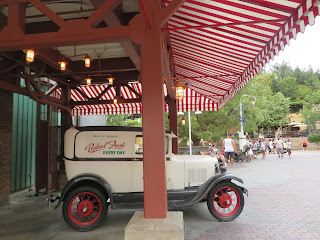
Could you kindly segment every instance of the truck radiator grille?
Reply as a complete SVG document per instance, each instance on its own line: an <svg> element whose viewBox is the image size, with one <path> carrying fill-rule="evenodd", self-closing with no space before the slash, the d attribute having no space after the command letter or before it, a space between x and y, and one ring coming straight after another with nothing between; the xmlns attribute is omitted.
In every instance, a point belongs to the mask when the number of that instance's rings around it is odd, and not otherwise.
<svg viewBox="0 0 320 240"><path fill-rule="evenodd" d="M206 181L207 179L207 169L205 168L200 168L198 169L187 169L187 181L190 185L202 183Z"/></svg>

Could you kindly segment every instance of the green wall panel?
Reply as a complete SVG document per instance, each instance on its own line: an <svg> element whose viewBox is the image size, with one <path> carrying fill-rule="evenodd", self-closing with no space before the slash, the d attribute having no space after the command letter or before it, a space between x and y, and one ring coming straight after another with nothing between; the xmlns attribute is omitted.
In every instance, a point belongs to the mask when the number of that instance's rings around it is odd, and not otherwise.
<svg viewBox="0 0 320 240"><path fill-rule="evenodd" d="M29 187L35 184L35 170L36 148L36 114L37 104L31 99L29 97L17 94L14 94L13 107L13 115L12 138L12 150L11 173L11 191L15 191Z"/></svg>

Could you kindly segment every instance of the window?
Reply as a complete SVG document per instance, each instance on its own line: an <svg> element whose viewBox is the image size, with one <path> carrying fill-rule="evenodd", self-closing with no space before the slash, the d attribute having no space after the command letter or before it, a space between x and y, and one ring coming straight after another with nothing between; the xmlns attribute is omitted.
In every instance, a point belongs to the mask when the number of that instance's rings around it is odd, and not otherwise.
<svg viewBox="0 0 320 240"><path fill-rule="evenodd" d="M143 140L142 135L137 135L135 141L135 153L138 154L143 154Z"/></svg>
<svg viewBox="0 0 320 240"><path fill-rule="evenodd" d="M143 154L143 139L142 135L137 135L135 141L135 154ZM167 136L165 137L165 141L166 155L168 152L168 148L169 140Z"/></svg>

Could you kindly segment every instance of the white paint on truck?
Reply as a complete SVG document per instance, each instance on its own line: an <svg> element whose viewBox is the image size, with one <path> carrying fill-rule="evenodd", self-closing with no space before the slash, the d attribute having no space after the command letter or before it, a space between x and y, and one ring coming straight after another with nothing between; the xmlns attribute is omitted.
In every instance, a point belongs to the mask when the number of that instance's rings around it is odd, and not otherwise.
<svg viewBox="0 0 320 240"><path fill-rule="evenodd" d="M133 131L80 131L74 128L69 128L65 134L65 167L68 180L78 175L88 173L96 174L104 178L110 185L114 193L135 192L143 192L143 168L142 133ZM208 179L216 174L215 170L218 163L217 159L207 155L176 155L172 154L171 142L173 134L166 134L166 147L167 151L166 158L166 168L167 190L182 189L191 186L199 186Z"/></svg>

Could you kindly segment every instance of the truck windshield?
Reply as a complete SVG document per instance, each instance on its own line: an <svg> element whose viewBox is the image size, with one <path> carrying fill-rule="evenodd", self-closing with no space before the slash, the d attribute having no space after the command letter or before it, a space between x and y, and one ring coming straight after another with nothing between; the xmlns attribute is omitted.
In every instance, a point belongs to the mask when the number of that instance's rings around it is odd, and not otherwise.
<svg viewBox="0 0 320 240"><path fill-rule="evenodd" d="M136 135L135 142L135 153L138 154L143 154L143 139L142 135ZM165 138L165 139L166 155L168 152L168 144L169 140L167 135Z"/></svg>

